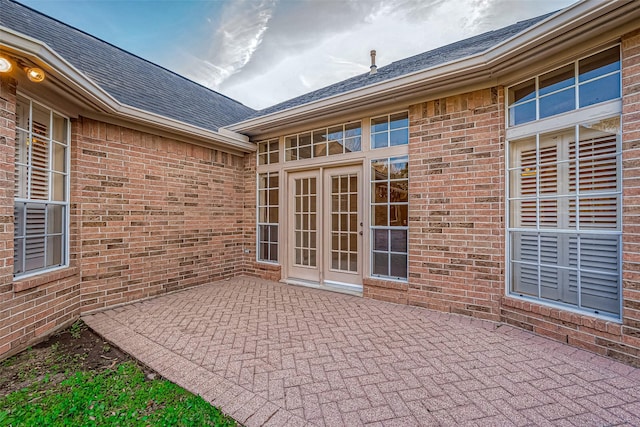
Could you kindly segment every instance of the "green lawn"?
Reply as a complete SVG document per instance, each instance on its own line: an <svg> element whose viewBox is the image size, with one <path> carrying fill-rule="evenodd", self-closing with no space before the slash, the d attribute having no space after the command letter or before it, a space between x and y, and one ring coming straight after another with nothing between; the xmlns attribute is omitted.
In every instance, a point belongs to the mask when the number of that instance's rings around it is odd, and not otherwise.
<svg viewBox="0 0 640 427"><path fill-rule="evenodd" d="M235 421L227 417L200 397L192 394L166 380L146 380L144 372L133 362L129 361L101 371L79 371L66 375L63 381L52 381L48 375L26 387L0 398L0 426L183 426L236 426Z"/></svg>

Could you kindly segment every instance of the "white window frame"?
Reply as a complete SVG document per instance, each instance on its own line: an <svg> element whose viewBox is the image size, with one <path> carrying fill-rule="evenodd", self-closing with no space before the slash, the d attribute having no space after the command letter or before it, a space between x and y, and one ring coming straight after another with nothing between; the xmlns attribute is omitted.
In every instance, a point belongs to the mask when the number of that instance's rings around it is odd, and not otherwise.
<svg viewBox="0 0 640 427"><path fill-rule="evenodd" d="M71 145L71 122L69 117L23 93L17 92L18 97L22 98L29 101L28 117L29 129L20 128L16 122L16 145L18 142L17 132L21 131L26 133L29 141L33 141L33 108L35 104L49 112L49 136L46 142L51 146L53 139L53 115L55 114L62 118L66 123L66 135L64 135L66 146L64 165L66 173L55 172L64 176L64 201L52 201L52 185L51 174L53 173L51 167L53 154L53 150L48 149L49 159L49 167L47 173L49 174L48 187L48 200L14 197L14 206L18 203L31 203L44 205L46 210L46 206L51 205L59 205L64 207L64 215L62 227L62 249L61 264L59 265L21 272L13 275L14 280L22 280L35 276L59 270L69 267L70 253L69 255L70 241L69 231L70 217L70 177L71 171L70 167ZM23 243L22 248L23 252L20 258L24 266L25 260L25 246ZM32 164L30 158L25 165ZM46 262L46 252L47 248L45 243L45 264ZM39 134L37 138L43 138ZM27 181L27 189L30 185ZM49 234L45 231L45 235Z"/></svg>
<svg viewBox="0 0 640 427"><path fill-rule="evenodd" d="M569 128L575 128L582 124L621 115L622 111L621 99L617 99L566 112L560 115L530 122L507 129L505 149L505 217L506 221L505 246L505 292L507 296L582 315L588 315L610 321L621 322L623 310L622 281L622 260L623 256L622 237L622 214L623 210L622 189L622 170L621 153L618 153L618 177L620 202L617 214L621 230L614 232L607 232L603 234L619 235L618 271L619 301L618 315L606 314L594 309L584 308L567 303L561 303L539 297L521 295L516 292L511 291L511 256L512 252L511 241L511 232L523 231L535 233L539 231L539 225L534 229L521 229L511 227L510 195L511 191L510 171L511 147L510 142L521 138L536 137L536 151L539 152L539 135ZM598 230L582 231L591 234L598 234ZM579 233L579 228L574 232Z"/></svg>
<svg viewBox="0 0 640 427"><path fill-rule="evenodd" d="M350 166L361 165L363 169L362 178L362 225L363 229L362 258L362 277L388 281L407 283L408 279L398 279L373 275L371 271L372 249L371 238L371 202L370 198L371 172L371 160L396 157L409 156L409 143L400 145L372 149L371 144L371 120L375 118L393 116L399 114L406 114L409 119L409 109L403 108L396 110L379 110L369 115L349 117L341 123L329 122L310 129L296 129L278 136L279 144L279 163L261 164L256 160L256 207L258 203L257 184L258 175L267 172L278 172L280 177L280 192L279 245L279 262L270 264L281 265L283 277L289 272L291 260L287 259L287 245L289 244L286 240L289 217L284 210L288 203L286 196L290 190L288 179L288 173L331 167ZM348 153L294 160L286 160L286 141L287 137L348 124L359 123L361 131L361 150ZM268 263L258 260L258 229L256 224L256 260L261 263ZM258 142L276 139L273 135L266 136ZM256 220L259 214L256 209ZM409 125L406 130L409 134Z"/></svg>
<svg viewBox="0 0 640 427"><path fill-rule="evenodd" d="M300 162L313 159L325 159L325 161L333 157L355 153L359 153L363 151L363 129L361 120L354 120L333 125L288 135L284 135L282 148L285 163ZM328 139L329 131L333 128L337 128L341 126L342 140L340 144L342 147L342 153L331 154L330 151L329 143L333 141ZM313 138L315 133L324 133L326 149L325 154L321 155L316 155L315 150L316 145ZM300 140L301 136L305 136L309 135L309 145L302 146L310 150L310 156L301 158L299 154L301 149ZM360 149L355 151L346 152L346 141L358 139L360 139ZM356 129L360 130L358 135L347 137L347 126L358 125ZM295 139L295 146L287 147L287 139ZM292 152L295 152L295 158L288 158Z"/></svg>
<svg viewBox="0 0 640 427"><path fill-rule="evenodd" d="M399 147L408 146L410 137L409 132L409 114L408 109L387 114L373 117L369 120L370 130L369 146L370 150L377 150L375 151ZM407 140L406 144L391 145L391 131L407 130ZM407 126L391 129L391 117L396 115L405 114L407 118ZM377 120L386 118L387 128L385 131L373 132L373 121ZM386 135L386 146L374 147L373 142L375 135L382 135Z"/></svg>
<svg viewBox="0 0 640 427"><path fill-rule="evenodd" d="M279 163L279 138L273 138L275 139L264 140L256 143L258 147L257 154L257 164L261 166ZM269 148L275 143L277 148L274 151ZM275 160L271 160L274 155L275 153ZM264 162L260 162L263 157L265 160Z"/></svg>
<svg viewBox="0 0 640 427"><path fill-rule="evenodd" d="M282 216L281 201L282 175L277 171L270 171L266 172L258 172L256 175L257 179L256 180L256 261L260 263L265 263L275 265L280 264L281 241L280 236L280 228L279 224ZM276 243L276 260L262 259L261 255L260 226L275 226L277 231L278 240ZM268 192L274 188L268 186L262 189L260 187L260 180L262 175L266 175L267 183L269 183L269 178L275 175L278 179L278 205L270 205L268 199ZM278 222L274 223L268 222L260 222L260 208L272 208L274 207L278 208ZM260 204L260 191L266 191L267 195L265 196L266 204ZM273 243L269 240L268 244L270 245Z"/></svg>
<svg viewBox="0 0 640 427"><path fill-rule="evenodd" d="M548 120L558 116L565 115L578 111L614 101L619 99L609 100L594 104L584 107L580 107L580 87L593 81L601 79L616 74L620 75L620 85L619 92L622 96L622 70L621 45L618 43L609 45L574 60L553 68L537 75L517 82L506 87L505 94L505 125L507 129L516 127L527 126L542 120ZM619 54L620 69L582 82L579 81L579 62L600 53L618 46ZM574 109L540 118L540 99L565 90L570 87L574 88L575 105ZM573 85L550 92L540 96L540 77L550 72L561 69L573 63L574 73L574 81ZM509 89L530 80L534 80L535 92L533 98L524 102L509 105ZM535 107L535 119L520 124L510 125L511 113L511 107L527 104L525 103L533 103Z"/></svg>
<svg viewBox="0 0 640 427"><path fill-rule="evenodd" d="M407 194L407 202L393 203L389 199L384 203L374 203L374 195L370 194L369 210L368 213L370 219L369 234L370 238L369 267L370 277L387 280L391 280L405 283L408 282L409 270L409 223L405 226L377 225L374 224L375 220L372 212L375 206L386 206L387 208L393 204L398 205L407 205L407 222L408 220L409 198ZM407 277L377 274L374 273L374 253L380 253L386 253L388 257L388 263L389 273L391 273L391 254L398 254L406 256L406 269ZM391 251L391 241L390 237L392 231L404 231L407 237L406 246L406 252ZM382 230L387 231L388 241L388 251L375 251L375 239L374 235L376 230ZM368 165L370 172L373 168L374 161L385 161L389 164L402 158L406 158L407 167L409 167L409 156L408 153L404 155L384 157L375 157L368 160ZM372 192L373 182L386 182L384 181L375 181L370 176L368 192ZM409 189L409 171L406 180ZM394 182L388 177L386 181L388 183ZM388 218L388 223L390 222L390 218ZM377 148L375 153L378 153Z"/></svg>

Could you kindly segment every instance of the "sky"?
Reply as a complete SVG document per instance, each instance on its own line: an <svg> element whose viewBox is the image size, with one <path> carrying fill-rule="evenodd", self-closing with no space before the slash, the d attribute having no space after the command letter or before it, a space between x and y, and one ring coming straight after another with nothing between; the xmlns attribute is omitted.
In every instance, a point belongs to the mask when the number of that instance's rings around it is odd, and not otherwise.
<svg viewBox="0 0 640 427"><path fill-rule="evenodd" d="M576 0L17 0L26 5L241 102L255 109L260 109L368 71L370 64L370 50L377 50L376 62L379 67L404 58L523 20L567 7Z"/></svg>

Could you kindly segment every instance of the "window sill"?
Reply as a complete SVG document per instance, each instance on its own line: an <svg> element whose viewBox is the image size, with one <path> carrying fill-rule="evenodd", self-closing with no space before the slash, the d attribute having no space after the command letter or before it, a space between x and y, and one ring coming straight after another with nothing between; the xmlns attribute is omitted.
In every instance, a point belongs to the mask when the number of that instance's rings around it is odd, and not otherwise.
<svg viewBox="0 0 640 427"><path fill-rule="evenodd" d="M380 288L396 290L403 291L407 291L409 288L409 284L407 280L400 280L391 278L383 277L370 276L363 279L364 286L372 286Z"/></svg>
<svg viewBox="0 0 640 427"><path fill-rule="evenodd" d="M503 299L503 304L508 307L514 308L549 318L572 323L576 325L589 326L595 329L609 331L608 325L616 325L618 328L622 323L622 319L610 316L584 311L564 305L531 298L514 294L507 294ZM592 326L599 323L600 328Z"/></svg>
<svg viewBox="0 0 640 427"><path fill-rule="evenodd" d="M281 265L277 262L273 262L258 260L256 260L256 263L262 267L270 268L275 270L276 269L280 269L281 267Z"/></svg>
<svg viewBox="0 0 640 427"><path fill-rule="evenodd" d="M16 293L22 292L45 284L64 279L78 274L79 270L78 267L62 267L59 269L42 273L38 275L16 280L13 281L13 291Z"/></svg>

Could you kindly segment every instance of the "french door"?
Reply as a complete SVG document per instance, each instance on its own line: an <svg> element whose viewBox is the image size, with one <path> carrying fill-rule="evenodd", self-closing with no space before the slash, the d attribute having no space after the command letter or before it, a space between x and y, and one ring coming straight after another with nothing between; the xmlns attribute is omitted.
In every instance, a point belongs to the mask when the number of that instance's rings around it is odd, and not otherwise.
<svg viewBox="0 0 640 427"><path fill-rule="evenodd" d="M362 284L362 184L362 166L346 166L348 167L326 168L288 174L288 203L287 270L289 279L306 281L324 287L343 287L354 290L361 290Z"/></svg>

